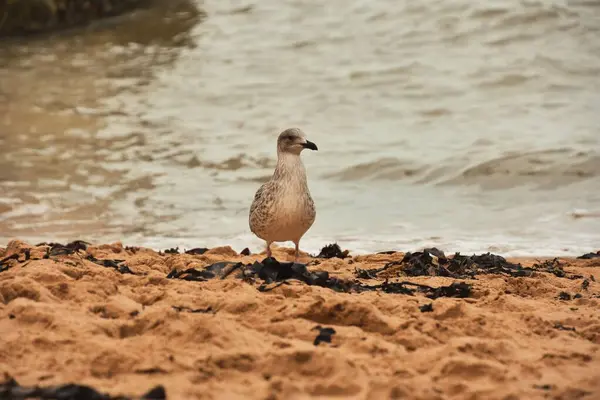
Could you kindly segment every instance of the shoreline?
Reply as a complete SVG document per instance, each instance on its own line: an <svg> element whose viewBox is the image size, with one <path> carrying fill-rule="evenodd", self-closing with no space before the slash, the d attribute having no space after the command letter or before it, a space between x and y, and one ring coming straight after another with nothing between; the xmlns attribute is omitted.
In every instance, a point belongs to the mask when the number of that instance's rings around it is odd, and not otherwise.
<svg viewBox="0 0 600 400"><path fill-rule="evenodd" d="M600 371L595 368L600 359L600 256L589 259L522 257L506 259L491 255L453 257L435 251L411 253L393 252L362 255L342 254L332 245L326 258L303 257L306 267L284 263L293 259L293 248L274 247L274 256L281 264L265 260L263 254L240 254L229 246L163 252L137 247L125 247L120 243L90 245L83 242L37 246L13 240L0 250L0 353L0 394L9 375L21 385L47 387L71 383L86 385L106 394L137 397L161 385L168 399L193 398L239 398L273 399L313 397L441 399L446 398L567 398L600 395Z"/></svg>

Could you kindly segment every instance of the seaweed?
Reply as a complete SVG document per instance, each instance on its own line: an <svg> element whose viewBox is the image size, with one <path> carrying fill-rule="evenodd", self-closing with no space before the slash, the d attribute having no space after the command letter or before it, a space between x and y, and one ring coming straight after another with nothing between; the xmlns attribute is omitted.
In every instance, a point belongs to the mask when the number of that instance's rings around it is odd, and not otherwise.
<svg viewBox="0 0 600 400"><path fill-rule="evenodd" d="M125 250L134 254L136 254L139 250L141 248L134 246L127 246L126 245Z"/></svg>
<svg viewBox="0 0 600 400"><path fill-rule="evenodd" d="M195 248L185 251L185 254L196 255L201 255L208 251L208 248Z"/></svg>
<svg viewBox="0 0 600 400"><path fill-rule="evenodd" d="M245 256L249 256L251 253L249 249L250 248L244 248L240 253L240 255Z"/></svg>
<svg viewBox="0 0 600 400"><path fill-rule="evenodd" d="M184 306L172 306L173 309L178 312L200 313L213 313L213 310L210 306L206 308L202 309L194 309Z"/></svg>
<svg viewBox="0 0 600 400"><path fill-rule="evenodd" d="M168 279L181 279L189 281L206 281L215 277L214 273L207 271L200 271L193 268L191 268L181 271L177 271L176 269L172 270L167 276Z"/></svg>
<svg viewBox="0 0 600 400"><path fill-rule="evenodd" d="M131 274L136 275L126 264L119 265L124 262L124 260L106 259L97 259L91 255L87 255L86 259L98 265L108 268L112 268L122 274Z"/></svg>
<svg viewBox="0 0 600 400"><path fill-rule="evenodd" d="M179 248L177 247L173 248L171 248L164 250L164 253L167 254L179 254Z"/></svg>
<svg viewBox="0 0 600 400"><path fill-rule="evenodd" d="M572 297L568 292L562 291L561 291L558 296L558 299L565 301L568 301L572 299Z"/></svg>
<svg viewBox="0 0 600 400"><path fill-rule="evenodd" d="M0 272L2 272L6 271L11 268L12 268L12 265L7 264L7 261L12 260L17 260L18 262L19 256L20 255L15 253L10 256L6 257L1 260L0 261Z"/></svg>
<svg viewBox="0 0 600 400"><path fill-rule="evenodd" d="M225 262L218 262L207 267L203 270L199 270L192 268L187 269L183 271L172 270L166 277L170 279L176 278L191 281L205 281L216 277L225 278L235 270L241 267L243 264L239 262L235 263L236 262L223 261Z"/></svg>
<svg viewBox="0 0 600 400"><path fill-rule="evenodd" d="M589 252L591 253L587 253L581 256L578 256L577 259L589 259L600 258L600 251L595 252L597 253Z"/></svg>
<svg viewBox="0 0 600 400"><path fill-rule="evenodd" d="M357 278L362 279L377 279L377 274L383 270L383 268L364 269L356 268L355 270L355 274Z"/></svg>
<svg viewBox="0 0 600 400"><path fill-rule="evenodd" d="M152 375L159 374L163 374L167 373L167 371L159 367L150 367L152 368L138 369L134 371L137 374L143 374Z"/></svg>
<svg viewBox="0 0 600 400"><path fill-rule="evenodd" d="M432 299L436 299L440 297L449 297L466 298L470 296L472 287L468 284L464 282L455 282L448 286L442 286L437 288L433 288L433 292L427 295L427 297Z"/></svg>
<svg viewBox="0 0 600 400"><path fill-rule="evenodd" d="M533 269L540 272L544 272L552 274L558 277L572 279L578 279L583 278L583 275L569 274L563 268L564 264L560 262L559 258L555 258L552 260L546 260L542 262L539 261L532 266Z"/></svg>
<svg viewBox="0 0 600 400"><path fill-rule="evenodd" d="M342 251L340 247L337 243L332 243L334 244L329 244L323 247L320 252L315 258L338 258L343 259L348 257L348 250Z"/></svg>
<svg viewBox="0 0 600 400"><path fill-rule="evenodd" d="M378 274L394 266L401 266L401 273L410 276L440 276L458 279L472 279L481 274L500 274L515 277L529 277L538 272L550 273L558 277L565 277L569 279L578 279L583 277L579 275L569 274L563 270L563 265L558 258L536 263L531 267L527 267L507 261L504 257L490 253L467 256L456 253L451 257L446 257L443 251L436 248L427 248L420 252L406 253L402 260L390 262L380 268L364 270L358 268L355 272L358 277L364 279L375 279Z"/></svg>
<svg viewBox="0 0 600 400"><path fill-rule="evenodd" d="M39 243L35 247L44 246L48 246L47 255L49 256L64 255L68 255L76 253L80 250L86 250L90 243L86 242L82 240L75 240L64 245L59 243L52 242L50 243L45 242ZM44 258L49 258L48 256Z"/></svg>
<svg viewBox="0 0 600 400"><path fill-rule="evenodd" d="M121 396L113 396L100 392L89 386L73 384L67 384L56 386L41 387L37 386L28 387L20 385L14 378L8 377L6 381L0 384L0 399L22 400L35 398L42 400L126 400L134 398ZM164 387L160 385L155 387L142 396L137 398L144 400L166 400L166 393Z"/></svg>
<svg viewBox="0 0 600 400"><path fill-rule="evenodd" d="M554 324L554 328L560 330L567 331L571 331L576 332L576 328L572 327L569 327L565 326L561 323L558 322Z"/></svg>
<svg viewBox="0 0 600 400"><path fill-rule="evenodd" d="M261 279L266 283L272 283L276 281L291 279L296 279L311 285L326 286L330 280L329 275L326 271L309 272L305 264L286 262L282 263L271 257L267 257L261 262L256 262L248 266L243 273L244 277L252 276L256 276Z"/></svg>
<svg viewBox="0 0 600 400"><path fill-rule="evenodd" d="M424 304L426 305L419 306L419 308L422 313L425 312L432 312L433 310L433 303L427 303L429 304Z"/></svg>
<svg viewBox="0 0 600 400"><path fill-rule="evenodd" d="M370 291L381 291L385 293L412 295L418 291L433 299L444 296L449 297L466 297L470 295L471 286L463 282L437 288L426 285L409 282L385 282L375 285L369 285L363 284L356 280L342 280L334 277L330 277L328 271L309 271L305 264L289 262L280 262L269 256L261 262L257 261L252 264L242 265L244 264L225 261L209 265L202 270L192 268L182 271L172 270L166 277L170 279L182 279L192 281L205 281L216 278L223 279L233 271L237 269L241 270L236 278L251 282L256 279L262 280L262 284L257 289L262 292L270 291L292 279L306 283L307 285L324 287L341 293L360 293Z"/></svg>
<svg viewBox="0 0 600 400"><path fill-rule="evenodd" d="M581 287L582 289L587 291L589 287L590 283L591 282L587 279L584 279L581 284Z"/></svg>
<svg viewBox="0 0 600 400"><path fill-rule="evenodd" d="M314 340L313 344L317 347L321 342L331 343L332 338L332 335L336 334L336 333L335 329L328 327L321 327L320 325L316 325L312 330L318 330L319 332Z"/></svg>

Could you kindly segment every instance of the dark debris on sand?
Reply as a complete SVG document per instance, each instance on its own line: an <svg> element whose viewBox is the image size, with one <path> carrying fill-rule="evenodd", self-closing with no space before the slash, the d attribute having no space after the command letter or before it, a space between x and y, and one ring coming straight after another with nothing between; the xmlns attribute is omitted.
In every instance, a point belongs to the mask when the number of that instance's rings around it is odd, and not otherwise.
<svg viewBox="0 0 600 400"><path fill-rule="evenodd" d="M562 291L558 294L558 298L559 300L568 301L572 299L572 297L568 292Z"/></svg>
<svg viewBox="0 0 600 400"><path fill-rule="evenodd" d="M576 328L572 327L569 327L565 326L561 323L557 322L556 324L555 322L554 328L558 330L569 331L576 332Z"/></svg>
<svg viewBox="0 0 600 400"><path fill-rule="evenodd" d="M429 303L427 304L426 304L419 306L420 311L423 312L433 312L433 303Z"/></svg>
<svg viewBox="0 0 600 400"><path fill-rule="evenodd" d="M209 250L208 248L195 248L185 251L185 254L196 255L201 255L205 253L205 252Z"/></svg>
<svg viewBox="0 0 600 400"><path fill-rule="evenodd" d="M259 291L269 291L291 279L297 280L312 286L320 286L344 293L360 293L370 291L380 291L385 293L413 295L417 292L422 293L433 299L440 297L469 297L471 293L471 286L463 282L455 283L448 286L436 287L408 282L390 282L386 281L377 285L367 285L355 280L344 280L333 277L326 271L309 271L305 264L278 261L274 258L266 258L261 262L256 261L252 264L243 265L242 263L220 262L210 265L201 270L191 268L183 271L172 270L167 277L194 281L204 281L215 278L223 279L233 271L240 269L237 278L251 283L258 279L263 284L259 287ZM271 287L265 287L269 284L277 284Z"/></svg>
<svg viewBox="0 0 600 400"><path fill-rule="evenodd" d="M140 397L111 396L100 392L88 386L73 384L68 384L57 386L40 387L38 386L27 387L19 385L17 381L12 378L8 378L4 383L0 383L0 399L5 400L23 400L27 399L50 400L124 400L132 399L149 400L166 400L166 393L164 387L159 385Z"/></svg>
<svg viewBox="0 0 600 400"><path fill-rule="evenodd" d="M570 274L564 271L564 263L561 263L557 257L552 260L547 260L533 264L532 268L538 272L544 272L552 274L558 277L572 279L579 279L584 277L581 275Z"/></svg>
<svg viewBox="0 0 600 400"><path fill-rule="evenodd" d="M172 306L173 309L178 312L199 313L214 313L212 307L203 308L199 309L193 309L189 307L181 306Z"/></svg>
<svg viewBox="0 0 600 400"><path fill-rule="evenodd" d="M168 279L176 278L191 281L206 281L218 277L222 279L226 278L231 273L244 265L240 262L231 262L226 261L213 264L206 267L202 270L191 268L182 271L172 270L167 276Z"/></svg>
<svg viewBox="0 0 600 400"><path fill-rule="evenodd" d="M320 252L315 258L338 258L343 259L348 257L348 250L342 251L340 247L337 243L332 243L334 244L329 244L323 247Z"/></svg>
<svg viewBox="0 0 600 400"><path fill-rule="evenodd" d="M105 259L97 259L91 255L87 255L86 259L98 265L108 268L112 268L122 274L131 274L136 275L127 265L123 264L125 260Z"/></svg>
<svg viewBox="0 0 600 400"><path fill-rule="evenodd" d="M380 284L372 285L363 284L358 280L344 280L333 277L326 271L309 271L305 264L286 262L282 263L273 258L266 258L261 262L256 261L252 264L226 261L214 263L201 269L190 268L180 271L174 269L167 275L167 279L180 279L190 281L206 281L217 278L224 279L235 271L239 270L238 278L250 283L258 279L262 281L259 290L268 291L292 279L311 285L323 287L342 293L359 293L371 291L379 291L383 293L413 295L418 292L423 294L432 299L440 297L469 297L471 293L471 285L463 282L454 283L448 286L435 287L409 282L390 282L386 280ZM136 274L122 260L114 259L98 259L88 253L85 259L103 267L112 268L122 274ZM59 253L64 254L81 250L81 244L74 243L66 246L53 244L49 248L60 249ZM20 263L19 255L13 255L0 261L0 273L11 267L6 262L10 259L15 259ZM269 288L264 285L277 284Z"/></svg>
<svg viewBox="0 0 600 400"><path fill-rule="evenodd" d="M69 255L77 253L80 251L85 251L90 243L80 240L76 240L65 245L58 243L40 243L35 246L46 246L46 252L42 258L43 259L49 259L52 257L60 255ZM6 271L13 266L7 262L11 260L16 260L17 263L21 263L32 260L38 260L41 258L31 258L31 249L27 248L18 253L13 254L1 260L0 261L0 272ZM24 259L20 259L22 255Z"/></svg>
<svg viewBox="0 0 600 400"><path fill-rule="evenodd" d="M48 243L44 242L36 244L36 247L43 246L47 246L46 254L44 257L46 260L52 256L63 255L70 255L76 253L80 251L85 251L90 244L90 243L80 240L75 240L64 245L60 243L53 243L55 242Z"/></svg>
<svg viewBox="0 0 600 400"><path fill-rule="evenodd" d="M6 257L1 260L0 261L0 272L2 272L6 271L12 267L11 263L8 261L15 260L19 261L19 254L13 254L13 255Z"/></svg>
<svg viewBox="0 0 600 400"><path fill-rule="evenodd" d="M587 253L581 256L577 257L577 259L589 259L600 258L600 250L595 253Z"/></svg>
<svg viewBox="0 0 600 400"><path fill-rule="evenodd" d="M375 279L378 274L395 266L400 266L401 274L409 276L440 276L458 279L472 279L481 274L501 274L516 277L528 277L537 272L544 272L553 274L558 277L565 277L571 279L583 278L582 276L569 274L564 271L562 263L557 259L537 263L530 267L524 267L520 264L511 263L501 256L489 253L478 255L467 256L456 253L451 257L447 257L444 252L436 248L428 248L420 252L406 253L402 260L388 263L381 268L363 270L358 268L355 272L358 278L365 279Z"/></svg>
<svg viewBox="0 0 600 400"><path fill-rule="evenodd" d="M319 332L314 340L313 345L318 346L321 342L331 343L332 337L332 335L336 334L336 333L335 329L328 327L322 327L318 324L317 326L312 329L314 330L318 330Z"/></svg>
<svg viewBox="0 0 600 400"><path fill-rule="evenodd" d="M41 259L51 259L56 256L77 254L81 255L80 251L86 251L90 243L79 240L76 240L65 245L58 243L40 243L36 246L46 246L46 252ZM122 274L135 274L127 265L123 264L125 260L101 259L97 259L89 253L85 258L87 260L107 268L112 268ZM4 259L0 260L0 273L12 267L4 263L9 260L13 259L20 263L27 261L39 260L41 258L31 258L31 249L23 249L21 253L16 253ZM23 260L19 259L22 254L23 256Z"/></svg>

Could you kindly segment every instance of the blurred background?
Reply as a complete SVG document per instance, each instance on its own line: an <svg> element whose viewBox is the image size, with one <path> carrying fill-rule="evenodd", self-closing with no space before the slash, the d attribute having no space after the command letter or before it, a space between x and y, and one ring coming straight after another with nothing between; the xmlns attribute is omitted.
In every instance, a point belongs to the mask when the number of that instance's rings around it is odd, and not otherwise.
<svg viewBox="0 0 600 400"><path fill-rule="evenodd" d="M248 210L257 187L269 178L276 161L275 140L281 129L300 126L320 150L303 154L312 194L318 209L317 220L300 245L311 253L334 241L356 253L395 249L408 251L431 245L447 251L477 252L490 251L506 255L578 255L600 247L600 1L588 0L505 1L432 0L428 1L356 0L317 2L295 0L231 1L165 0L88 28L0 41L0 244L16 238L32 242L82 240L164 248L226 245L260 251L264 243L248 232Z"/></svg>

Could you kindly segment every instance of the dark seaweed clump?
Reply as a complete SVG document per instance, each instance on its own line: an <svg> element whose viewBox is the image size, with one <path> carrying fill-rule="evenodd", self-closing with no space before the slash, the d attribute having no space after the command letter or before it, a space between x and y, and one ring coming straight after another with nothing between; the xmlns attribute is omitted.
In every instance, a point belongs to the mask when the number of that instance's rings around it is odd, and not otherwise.
<svg viewBox="0 0 600 400"><path fill-rule="evenodd" d="M105 259L97 259L91 255L87 255L86 259L98 265L108 268L112 268L122 274L131 274L136 275L127 265L123 264L125 260Z"/></svg>
<svg viewBox="0 0 600 400"><path fill-rule="evenodd" d="M80 250L85 251L90 244L90 243L80 240L76 240L64 245L57 243L41 243L35 246L48 246L47 252L45 258L49 258L50 256L63 255L70 255L79 252Z"/></svg>
<svg viewBox="0 0 600 400"><path fill-rule="evenodd" d="M13 266L7 263L10 260L15 260L19 263L23 263L27 261L32 261L42 259L52 259L56 256L77 254L81 251L85 251L90 243L79 240L76 240L65 245L58 243L40 243L35 246L47 246L46 252L42 258L31 258L31 249L25 249L20 253L16 253L1 260L0 261L0 272L4 272ZM105 259L97 259L91 255L88 254L85 259L103 267L112 268L122 274L135 274L127 265L123 264L125 260ZM23 259L21 261L21 255L23 255Z"/></svg>
<svg viewBox="0 0 600 400"><path fill-rule="evenodd" d="M173 309L178 312L199 313L213 313L213 311L212 307L203 308L199 309L194 309L184 306L172 306Z"/></svg>
<svg viewBox="0 0 600 400"><path fill-rule="evenodd" d="M12 267L12 265L8 262L12 260L17 260L19 263L19 254L11 254L13 255L4 258L0 260L0 272L2 272L6 271Z"/></svg>
<svg viewBox="0 0 600 400"><path fill-rule="evenodd" d="M551 273L559 277L566 277L572 279L582 278L578 275L570 275L565 272L562 265L558 259L550 260L535 264L532 268L509 262L502 256L489 253L478 255L466 256L456 252L453 257L446 257L443 251L436 248L428 248L420 252L406 253L402 260L388 263L383 268L369 269L365 270L361 269L356 270L357 277L364 279L374 279L380 273L394 266L401 266L402 274L410 276L440 276L458 279L472 279L481 274L501 274L516 277L528 277L537 272L544 272Z"/></svg>
<svg viewBox="0 0 600 400"><path fill-rule="evenodd" d="M335 329L327 327L322 327L319 325L312 329L314 330L318 330L319 332L314 340L313 345L318 346L321 342L331 343L332 337L336 332Z"/></svg>
<svg viewBox="0 0 600 400"><path fill-rule="evenodd" d="M196 255L201 255L208 251L208 248L195 248L185 251L185 254Z"/></svg>
<svg viewBox="0 0 600 400"><path fill-rule="evenodd" d="M332 243L334 244L329 244L323 247L319 253L316 258L338 258L343 259L348 257L348 251L342 251L340 247L337 243Z"/></svg>
<svg viewBox="0 0 600 400"><path fill-rule="evenodd" d="M191 281L206 281L218 277L224 279L235 270L243 266L243 264L239 262L238 263L225 261L223 262L218 262L207 267L202 270L198 270L191 268L182 271L172 270L167 276L168 279L176 278Z"/></svg>
<svg viewBox="0 0 600 400"><path fill-rule="evenodd" d="M167 275L167 279L180 279L190 281L205 281L216 278L224 279L236 270L240 270L237 278L250 282L259 279L262 283L258 290L265 291L272 290L264 286L270 284L284 284L289 280L294 279L308 284L327 288L344 293L360 293L370 291L380 291L386 293L413 295L417 292L422 293L433 299L440 297L469 297L471 292L471 286L462 282L440 287L436 287L408 282L391 282L385 281L376 285L368 285L355 280L344 280L329 276L328 271L309 271L305 264L285 262L281 263L273 258L265 258L263 261L245 265L240 262L232 262L226 261L214 263L201 270L191 268L181 271L173 270ZM112 259L97 259L89 253L85 259L103 267L112 268L122 274L136 274L122 260ZM55 248L60 250L59 254L71 254L80 249L80 245L70 244L65 246L61 245L50 246L49 249ZM0 272L10 269L10 265L4 263L15 258L20 263L19 255L13 255L0 261ZM25 250L27 260L30 251ZM52 257L47 253L44 258Z"/></svg>
<svg viewBox="0 0 600 400"><path fill-rule="evenodd" d="M100 392L88 386L73 384L67 384L58 386L38 387L40 386L27 387L19 385L17 381L12 378L8 378L6 382L0 384L0 399L23 400L27 399L52 400L127 400L133 398L121 396L114 397ZM137 399L146 400L166 400L166 393L164 387L159 385Z"/></svg>
<svg viewBox="0 0 600 400"><path fill-rule="evenodd" d="M220 262L207 266L202 271L193 268L182 271L172 270L166 278L175 279L173 278L195 281L204 281L216 278L223 279L235 270L241 269L237 277L250 283L258 280L263 281L258 290L265 291L271 290L275 287L285 283L289 280L297 280L312 286L318 286L328 288L338 292L349 293L360 293L370 291L380 291L386 293L413 295L417 292L422 293L433 299L440 297L469 297L471 293L471 286L463 282L455 283L448 286L437 287L409 282L390 282L386 281L377 285L369 285L363 284L357 280L342 280L334 277L330 277L328 271L309 271L305 264L286 262L279 262L273 257L264 259L261 263L257 261L252 264L243 265L242 263ZM268 284L276 284L268 289Z"/></svg>
<svg viewBox="0 0 600 400"><path fill-rule="evenodd" d="M600 258L600 251L599 251L595 253L587 253L581 256L577 257L577 259L589 259Z"/></svg>
<svg viewBox="0 0 600 400"><path fill-rule="evenodd" d="M433 303L430 303L419 306L420 311L423 312L433 312Z"/></svg>

